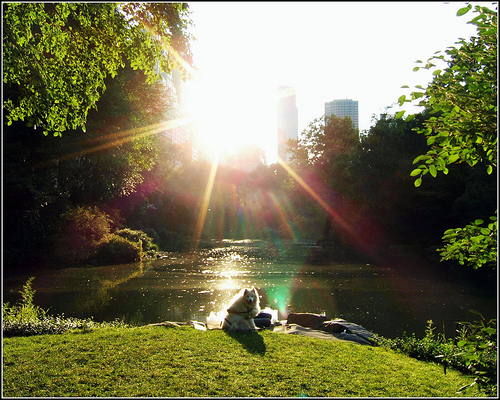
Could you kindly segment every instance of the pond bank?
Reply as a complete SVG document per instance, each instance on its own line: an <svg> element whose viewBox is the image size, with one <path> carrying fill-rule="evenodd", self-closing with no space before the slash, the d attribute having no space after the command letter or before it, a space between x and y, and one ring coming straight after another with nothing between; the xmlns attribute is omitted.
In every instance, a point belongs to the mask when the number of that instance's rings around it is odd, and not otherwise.
<svg viewBox="0 0 500 400"><path fill-rule="evenodd" d="M341 340L365 345L372 346L374 334L363 327L357 324L338 318L329 321L325 316L309 313L305 313L295 314L293 313L289 315L287 320L275 321L268 327L262 328L259 330L269 330L273 332L311 337L328 340ZM184 326L193 326L195 329L204 331L209 330L219 330L222 328L207 327L205 323L197 321L179 322L164 321L159 323L149 324L145 326L163 326L168 328L172 328Z"/></svg>

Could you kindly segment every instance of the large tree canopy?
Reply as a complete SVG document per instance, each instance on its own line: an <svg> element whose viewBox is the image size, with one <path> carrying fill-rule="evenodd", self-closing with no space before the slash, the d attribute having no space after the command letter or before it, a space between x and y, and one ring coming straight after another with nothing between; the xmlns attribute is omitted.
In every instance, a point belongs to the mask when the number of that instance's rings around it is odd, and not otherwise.
<svg viewBox="0 0 500 400"><path fill-rule="evenodd" d="M5 91L4 106L8 125L17 120L25 121L29 125L42 130L44 134L52 133L59 137L63 131L81 128L84 130L89 109L96 106L97 101L106 88L105 79L108 75L114 77L119 69L128 61L134 69L142 69L151 83L158 78L161 71L168 72L175 66L183 67L185 63L191 64L190 37L186 30L190 23L187 4L181 3L97 3L13 3L5 4L3 12L3 79Z"/></svg>

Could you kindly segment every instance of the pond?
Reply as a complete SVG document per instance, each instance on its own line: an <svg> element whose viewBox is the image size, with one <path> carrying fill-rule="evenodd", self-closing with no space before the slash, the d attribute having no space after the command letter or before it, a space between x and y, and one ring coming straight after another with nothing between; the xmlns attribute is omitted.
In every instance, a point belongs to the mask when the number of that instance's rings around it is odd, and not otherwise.
<svg viewBox="0 0 500 400"><path fill-rule="evenodd" d="M435 270L424 266L416 267L403 261L398 265L374 265L363 263L331 263L324 265L312 265L306 262L307 246L300 247L293 257L282 257L276 247L260 241L232 241L226 240L211 248L188 254L170 253L165 258L137 263L96 267L79 267L34 273L35 303L51 313L80 318L92 317L97 321L120 319L134 323L152 323L164 321L183 321L196 320L205 322L210 313L224 310L229 299L242 288L255 286L261 296L261 308L268 306L278 311L280 319L286 318L287 307L296 312L324 313L328 318L340 317L360 325L371 331L390 338L413 333L419 337L423 335L429 318L433 320L437 332L445 331L448 337L453 336L454 322L478 319L469 309L479 310L486 318L495 318L497 313L496 295L437 274ZM4 280L4 301L15 302L19 297L18 293L27 277Z"/></svg>

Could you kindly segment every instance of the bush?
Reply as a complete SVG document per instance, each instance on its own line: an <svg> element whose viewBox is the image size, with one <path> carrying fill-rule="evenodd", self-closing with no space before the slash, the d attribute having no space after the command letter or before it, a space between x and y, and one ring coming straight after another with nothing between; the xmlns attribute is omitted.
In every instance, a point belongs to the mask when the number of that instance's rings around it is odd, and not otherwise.
<svg viewBox="0 0 500 400"><path fill-rule="evenodd" d="M497 397L497 339L496 318L486 322L483 316L479 313L471 310L482 318L478 321L461 323L463 327L462 334L457 343L457 347L461 350L459 354L463 360L464 359L468 369L475 377L473 382L469 385L463 387L459 390L468 392L473 386L478 385L488 396Z"/></svg>
<svg viewBox="0 0 500 400"><path fill-rule="evenodd" d="M112 234L107 237L100 245L96 253L96 258L103 260L109 263L127 263L141 260L144 254L140 243L136 243L116 234Z"/></svg>
<svg viewBox="0 0 500 400"><path fill-rule="evenodd" d="M436 336L432 327L433 321L429 319L425 337L418 340L413 333L412 337L405 334L401 338L391 339L375 336L376 343L420 360L436 362L442 364L446 374L446 368L450 367L462 372L474 374L474 379L472 383L457 390L468 393L472 387L476 385L489 396L496 396L497 391L496 384L497 353L496 330L496 320L492 320L486 325L484 318L480 321L461 323L464 328L455 339L447 338L442 334Z"/></svg>
<svg viewBox="0 0 500 400"><path fill-rule="evenodd" d="M75 264L79 263L93 257L103 238L110 234L112 224L111 217L97 207L78 207L64 214L58 224L57 234L55 240L55 255L58 260L64 263Z"/></svg>
<svg viewBox="0 0 500 400"><path fill-rule="evenodd" d="M51 316L44 310L38 306L34 305L33 300L35 292L32 288L33 276L27 280L20 293L22 298L20 303L10 307L9 303L3 303L2 329L4 337L15 336L28 336L42 334L59 334L69 330L76 329L90 330L98 327L115 326L126 326L119 321L99 323L93 321L92 318L87 319L67 318L63 316Z"/></svg>
<svg viewBox="0 0 500 400"><path fill-rule="evenodd" d="M131 242L137 243L141 246L143 251L147 253L155 252L159 250L158 246L154 242L153 244L153 239L144 232L140 230L134 230L126 228L116 231L115 234Z"/></svg>
<svg viewBox="0 0 500 400"><path fill-rule="evenodd" d="M153 250L158 251L159 251L160 238L156 231L152 228L145 228L141 230L145 233L145 234L151 238L153 243L152 242L153 247L157 247Z"/></svg>

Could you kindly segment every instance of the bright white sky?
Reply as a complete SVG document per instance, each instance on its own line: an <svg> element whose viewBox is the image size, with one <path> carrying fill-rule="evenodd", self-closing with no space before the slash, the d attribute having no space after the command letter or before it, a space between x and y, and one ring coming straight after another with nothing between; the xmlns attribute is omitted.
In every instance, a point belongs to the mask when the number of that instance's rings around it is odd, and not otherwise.
<svg viewBox="0 0 500 400"><path fill-rule="evenodd" d="M457 10L467 4L462 2L441 3L435 2L190 2L191 17L195 25L191 31L197 40L192 43L192 50L199 75L186 89L186 103L197 122L199 132L207 148L232 148L247 143L256 143L266 150L268 163L276 162L277 120L277 87L283 84L296 88L299 125L299 135L314 118L323 116L325 102L335 99L350 98L359 102L359 126L361 131L370 129L373 115L379 116L388 106L395 105L399 96L410 92L400 86L426 85L431 79L428 71L413 72L417 58L424 62L439 50L444 51L461 37L467 39L476 33L475 27L466 23L474 17L472 11L461 17L456 16ZM481 3L491 7L491 3ZM390 112L400 109L395 107Z"/></svg>

